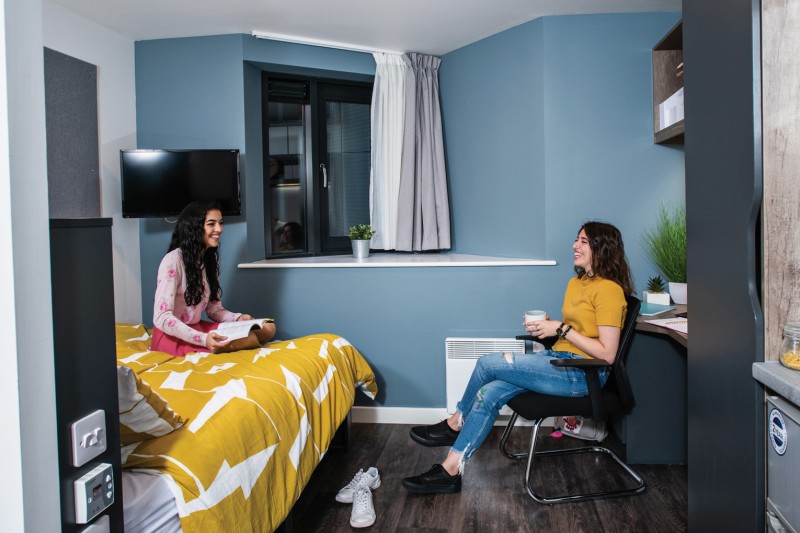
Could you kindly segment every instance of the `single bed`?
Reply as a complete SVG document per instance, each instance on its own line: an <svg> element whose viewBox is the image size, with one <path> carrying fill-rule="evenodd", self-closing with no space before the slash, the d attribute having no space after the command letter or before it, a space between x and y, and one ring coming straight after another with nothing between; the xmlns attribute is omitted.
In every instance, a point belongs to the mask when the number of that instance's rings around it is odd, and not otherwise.
<svg viewBox="0 0 800 533"><path fill-rule="evenodd" d="M184 358L149 350L150 336L144 325L117 324L117 357L126 531L176 531L191 532L242 531L273 531L284 521L330 444L339 425L346 419L359 388L372 399L377 391L373 371L363 357L346 339L332 334L319 334L226 354L191 354Z"/></svg>

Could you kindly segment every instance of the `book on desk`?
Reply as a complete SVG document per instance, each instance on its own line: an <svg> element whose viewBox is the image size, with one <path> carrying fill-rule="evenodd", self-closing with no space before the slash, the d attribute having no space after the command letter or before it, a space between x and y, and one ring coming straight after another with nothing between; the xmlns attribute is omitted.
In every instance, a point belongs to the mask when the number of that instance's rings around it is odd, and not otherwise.
<svg viewBox="0 0 800 533"><path fill-rule="evenodd" d="M639 315L644 316L654 316L668 311L675 310L676 306L672 305L656 304L654 303L642 302L639 312Z"/></svg>

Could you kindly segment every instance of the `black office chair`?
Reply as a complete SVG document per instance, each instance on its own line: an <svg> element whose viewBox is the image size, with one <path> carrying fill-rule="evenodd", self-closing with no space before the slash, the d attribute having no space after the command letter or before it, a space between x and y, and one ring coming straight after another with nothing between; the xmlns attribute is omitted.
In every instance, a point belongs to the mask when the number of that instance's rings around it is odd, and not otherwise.
<svg viewBox="0 0 800 533"><path fill-rule="evenodd" d="M613 452L609 449L599 445L551 451L536 451L536 439L541 424L548 417L563 415L580 415L598 421L608 421L610 416L627 412L634 405L633 396L625 368L625 362L635 326L641 302L636 297L627 296L627 313L621 333L618 351L605 387L600 388L597 369L610 366L606 362L596 359L559 359L550 361L554 366L569 366L579 368L585 372L590 395L582 397L561 397L529 392L522 393L510 400L507 404L513 412L500 441L500 449L508 458L520 460L528 458L525 475L525 487L531 498L540 503L550 504L642 493L646 488L644 480ZM608 454L636 484L631 488L626 487L613 490L547 497L537 494L531 486L531 473L536 458L583 453ZM511 453L506 450L507 441L516 421L519 416L534 422L529 453ZM520 335L517 339L541 341L529 335Z"/></svg>

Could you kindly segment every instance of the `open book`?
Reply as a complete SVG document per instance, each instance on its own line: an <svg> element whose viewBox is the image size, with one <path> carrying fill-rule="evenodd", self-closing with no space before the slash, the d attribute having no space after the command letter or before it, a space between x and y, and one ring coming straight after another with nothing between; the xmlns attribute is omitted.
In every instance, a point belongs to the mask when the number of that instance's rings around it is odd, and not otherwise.
<svg viewBox="0 0 800 533"><path fill-rule="evenodd" d="M274 322L274 320L270 318L263 318L259 319L245 320L220 323L218 327L213 332L227 337L226 342L232 341L238 339L247 337L250 331L259 329L264 323Z"/></svg>
<svg viewBox="0 0 800 533"><path fill-rule="evenodd" d="M688 320L685 318L672 318L668 319L663 319L645 320L645 322L658 326L677 331L684 334L688 334Z"/></svg>

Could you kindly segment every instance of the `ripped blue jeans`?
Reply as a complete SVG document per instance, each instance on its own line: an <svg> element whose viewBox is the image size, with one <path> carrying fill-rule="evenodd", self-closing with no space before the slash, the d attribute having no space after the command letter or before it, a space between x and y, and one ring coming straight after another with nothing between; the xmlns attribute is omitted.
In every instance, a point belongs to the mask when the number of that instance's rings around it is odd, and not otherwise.
<svg viewBox="0 0 800 533"><path fill-rule="evenodd" d="M549 364L552 358L562 359L581 358L577 355L569 352L557 352L548 350L537 353L498 352L483 355L477 362L461 400L457 405L463 424L458 437L451 450L462 455L461 464L467 461L486 438L494 423L501 408L511 399L522 392L531 391L551 395L572 397L588 395L588 389L583 371L575 368L560 368ZM609 373L608 369L601 369L598 373L601 386L605 386Z"/></svg>

